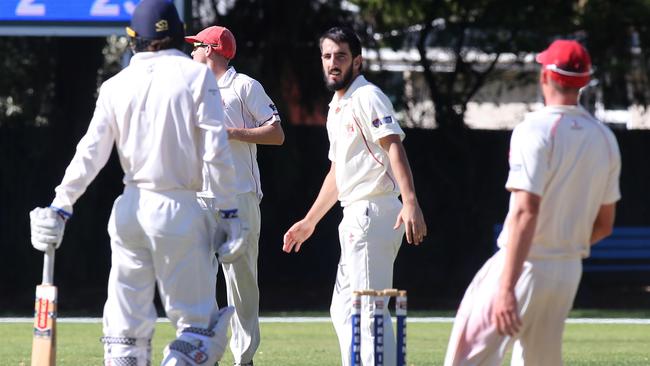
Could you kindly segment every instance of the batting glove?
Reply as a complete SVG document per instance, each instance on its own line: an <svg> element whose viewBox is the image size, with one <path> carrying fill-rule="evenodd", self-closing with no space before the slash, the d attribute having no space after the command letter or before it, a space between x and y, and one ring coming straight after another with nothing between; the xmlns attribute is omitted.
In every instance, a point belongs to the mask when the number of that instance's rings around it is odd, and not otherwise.
<svg viewBox="0 0 650 366"><path fill-rule="evenodd" d="M32 246L36 249L44 252L51 248L58 249L62 241L66 221L72 215L61 209L50 207L45 208L37 207L30 212L30 218L31 240Z"/></svg>
<svg viewBox="0 0 650 366"><path fill-rule="evenodd" d="M217 235L215 245L218 258L221 263L231 263L237 260L246 250L246 237L249 230L242 222L238 216L237 208L232 210L220 210L217 217L218 231L222 232L222 235Z"/></svg>

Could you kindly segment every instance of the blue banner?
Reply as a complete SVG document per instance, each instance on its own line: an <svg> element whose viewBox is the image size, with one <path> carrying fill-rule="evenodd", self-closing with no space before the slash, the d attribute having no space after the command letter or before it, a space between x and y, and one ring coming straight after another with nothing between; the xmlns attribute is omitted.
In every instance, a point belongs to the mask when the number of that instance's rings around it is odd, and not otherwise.
<svg viewBox="0 0 650 366"><path fill-rule="evenodd" d="M0 22L4 21L21 22L25 21L62 22L128 22L135 7L141 0L0 0Z"/></svg>

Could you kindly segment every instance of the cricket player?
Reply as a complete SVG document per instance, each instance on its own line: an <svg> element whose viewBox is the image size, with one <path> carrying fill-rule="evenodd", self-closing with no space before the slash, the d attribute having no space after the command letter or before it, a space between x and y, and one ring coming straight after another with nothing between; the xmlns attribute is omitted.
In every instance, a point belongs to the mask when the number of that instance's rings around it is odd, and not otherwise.
<svg viewBox="0 0 650 366"><path fill-rule="evenodd" d="M317 224L338 199L343 207L343 218L339 226L339 235L341 252L330 312L339 341L343 365L350 365L352 291L366 289L383 289L392 287L393 265L405 232L408 243L418 245L428 232L416 197L412 176L402 141L404 134L397 121L392 105L386 95L376 86L367 81L361 73L362 66L361 43L356 34L347 27L335 27L324 33L320 39L321 58L326 86L335 93L328 108L327 128L330 145L328 156L332 163L318 196L306 216L295 224L284 234L283 249L287 253L299 251L302 245L312 234ZM362 305L362 364L374 366L371 307L366 297ZM395 343L392 327L385 327L385 349L384 365L395 365ZM384 322L390 324L390 313L384 308ZM401 193L402 203L398 198Z"/></svg>
<svg viewBox="0 0 650 366"><path fill-rule="evenodd" d="M545 102L545 108L529 114L512 132L509 161L510 169L505 187L511 192L509 211L498 239L499 251L484 264L468 287L457 314L449 342L445 362L445 366L474 365L501 365L505 354L513 341L512 365L541 366L562 364L561 348L565 320L572 306L582 272L581 259L590 255L590 246L612 233L615 214L615 204L619 199L620 152L613 133L578 104L579 90L589 82L591 71L590 55L579 43L569 40L557 40L535 58L541 65L539 81Z"/></svg>
<svg viewBox="0 0 650 366"><path fill-rule="evenodd" d="M202 165L207 164L223 209L235 220L234 167L223 121L220 92L214 76L207 67L192 61L179 49L183 46L184 28L172 1L166 0L142 0L136 8L127 31L135 54L128 67L101 85L94 115L80 143L49 208L37 208L30 213L34 246L41 251L60 244L66 220L72 216L74 204L107 161L115 144L124 174L124 191L115 201L108 226L111 239L112 261L103 320L104 365L130 365L143 366L151 364L151 341L157 316L153 301L156 286L168 317L177 330L177 338L165 347L163 365L214 365L222 356L226 346L229 320L234 310L230 307L218 310L215 293L216 280L212 265L213 250L209 237L215 223L215 217L205 214L195 196L202 187ZM239 225L231 225L230 238L237 239Z"/></svg>
<svg viewBox="0 0 650 366"><path fill-rule="evenodd" d="M229 63L236 55L236 40L229 29L219 26L211 26L192 36L185 37L185 40L193 45L192 57L196 61L207 65L217 79L224 109L224 120L235 166L236 176L235 181L239 211L239 215L248 226L248 231L244 239L242 254L233 261L221 261L226 283L228 304L236 309L231 321L232 333L230 344L236 366L252 366L254 355L260 343L258 270L257 265L261 218L259 205L262 198L260 174L256 156L257 152L257 144L272 145L281 145L284 141L284 134L277 109L258 81L244 74L237 72ZM205 206L210 206L214 196L210 180L204 180L203 190L199 195Z"/></svg>

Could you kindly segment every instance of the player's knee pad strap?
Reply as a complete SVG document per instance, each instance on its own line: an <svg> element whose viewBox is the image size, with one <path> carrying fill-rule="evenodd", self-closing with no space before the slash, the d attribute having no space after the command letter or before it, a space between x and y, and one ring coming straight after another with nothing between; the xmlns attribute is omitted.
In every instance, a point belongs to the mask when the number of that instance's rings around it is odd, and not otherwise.
<svg viewBox="0 0 650 366"><path fill-rule="evenodd" d="M204 336L209 338L214 337L215 333L213 330L203 328L193 327L187 327L182 330L181 333L187 333L199 335Z"/></svg>
<svg viewBox="0 0 650 366"><path fill-rule="evenodd" d="M208 329L193 327L189 327L182 330L179 337L168 345L164 350L165 356L165 360L162 365L174 365L177 363L171 360L183 360L188 364L193 366L204 365L212 365L220 358L221 354L210 354L216 352L216 350L210 350L211 346L211 340L215 335L214 331Z"/></svg>
<svg viewBox="0 0 650 366"><path fill-rule="evenodd" d="M106 359L104 365L107 366L139 366L138 361L136 357L118 357L116 358ZM146 364L150 366L150 363Z"/></svg>
<svg viewBox="0 0 650 366"><path fill-rule="evenodd" d="M143 338L119 337L106 336L99 339L104 345L104 366L151 366L151 340Z"/></svg>
<svg viewBox="0 0 650 366"><path fill-rule="evenodd" d="M201 366L211 366L217 363L222 357L226 347L227 341L227 330L230 319L234 311L233 307L226 307L219 310L218 317L208 329L195 327L190 327L182 329L179 333L178 338L165 347L164 352L164 358L160 366L174 366L178 365Z"/></svg>
<svg viewBox="0 0 650 366"><path fill-rule="evenodd" d="M177 365L181 360L192 366L213 366L221 357L225 348L225 342L220 339L223 335L217 334L212 330L208 329L193 327L189 327L182 330L179 337L168 345L164 351L165 357L162 365Z"/></svg>
<svg viewBox="0 0 650 366"><path fill-rule="evenodd" d="M207 351L203 346L201 342L196 342L196 345L192 343L180 339L176 339L168 345L168 349L170 353L175 353L180 356L185 360L192 363L192 365L204 365L209 357Z"/></svg>

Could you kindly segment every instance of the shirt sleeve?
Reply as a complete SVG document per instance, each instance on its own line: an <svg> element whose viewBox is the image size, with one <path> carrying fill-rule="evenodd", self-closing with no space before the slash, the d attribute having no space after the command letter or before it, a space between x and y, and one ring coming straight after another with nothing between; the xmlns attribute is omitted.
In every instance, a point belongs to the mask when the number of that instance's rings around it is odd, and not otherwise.
<svg viewBox="0 0 650 366"><path fill-rule="evenodd" d="M224 115L221 94L218 87L217 82L213 75L206 66L202 73L193 86L193 92L194 102L196 106L196 122L198 127L205 128L208 126L214 126L221 125L224 119Z"/></svg>
<svg viewBox="0 0 650 366"><path fill-rule="evenodd" d="M328 138L329 143L328 152L328 159L333 162L334 162L336 157L335 154L336 146L336 142L335 138L336 136L334 132L334 127L330 121L330 117L331 109L328 113L327 123L326 127Z"/></svg>
<svg viewBox="0 0 650 366"><path fill-rule="evenodd" d="M205 73L203 81L196 98L197 112L197 124L201 131L201 139L200 152L203 162L203 189L215 198L216 206L220 209L230 209L237 208L235 180L235 169L230 146L227 137L227 131L223 124L224 116L221 95L215 78L212 73Z"/></svg>
<svg viewBox="0 0 650 366"><path fill-rule="evenodd" d="M619 147L615 137L611 135L609 140L610 144L610 148L612 153L612 157L610 165L610 169L605 193L603 204L610 204L620 200L621 196L619 184L621 167L621 159Z"/></svg>
<svg viewBox="0 0 650 366"><path fill-rule="evenodd" d="M246 107L253 118L257 127L275 123L280 121L280 117L277 108L265 91L261 84L257 80L252 80L244 97Z"/></svg>
<svg viewBox="0 0 650 366"><path fill-rule="evenodd" d="M534 129L524 124L517 125L512 133L509 156L509 165L510 167L506 187L509 190L517 189L543 196L549 165L548 155L549 153L549 146L541 130Z"/></svg>
<svg viewBox="0 0 650 366"><path fill-rule="evenodd" d="M95 110L87 131L77 145L75 154L68 166L61 182L55 189L55 197L51 205L71 213L73 212L73 206L78 199L85 191L109 159L115 141L114 118L110 106L106 98L106 91L102 86L97 100Z"/></svg>
<svg viewBox="0 0 650 366"><path fill-rule="evenodd" d="M382 138L389 135L399 135L402 141L405 135L399 124L394 112L392 104L386 95L377 88L373 87L362 91L356 99L356 103L354 105L355 117L359 119L367 131L369 131L371 140L376 143Z"/></svg>

